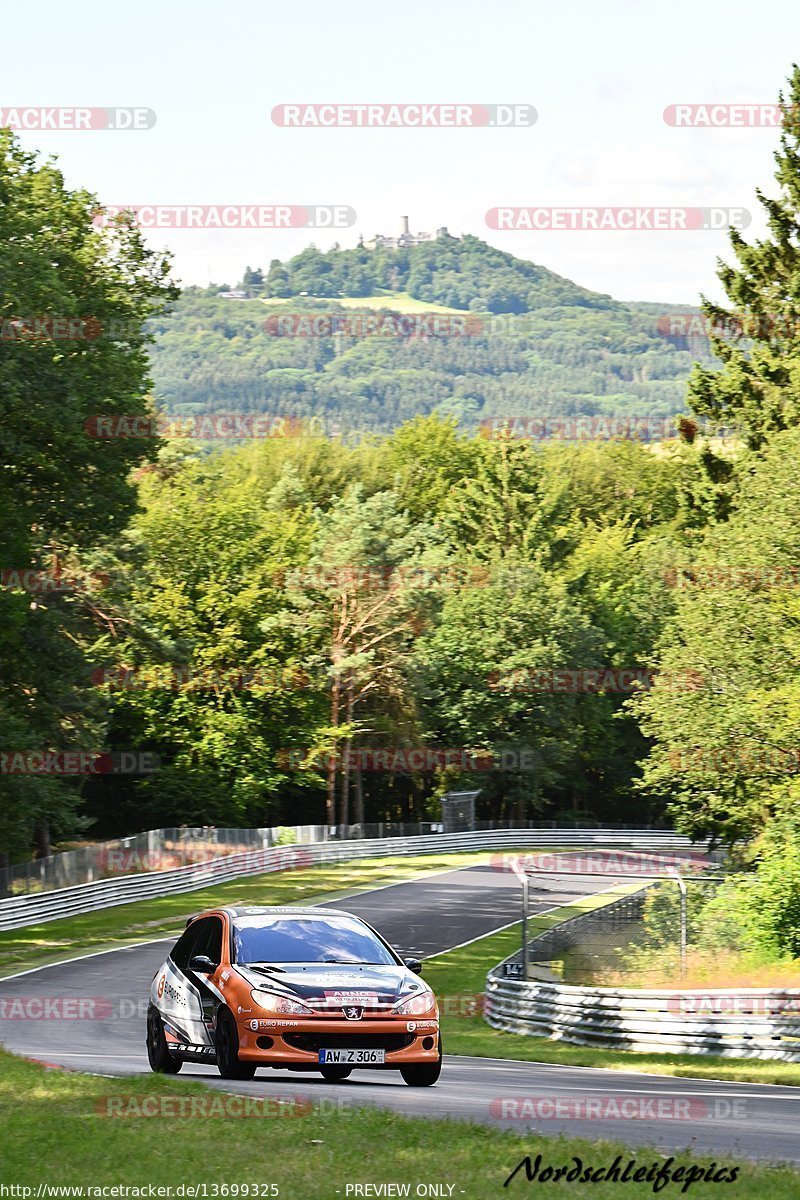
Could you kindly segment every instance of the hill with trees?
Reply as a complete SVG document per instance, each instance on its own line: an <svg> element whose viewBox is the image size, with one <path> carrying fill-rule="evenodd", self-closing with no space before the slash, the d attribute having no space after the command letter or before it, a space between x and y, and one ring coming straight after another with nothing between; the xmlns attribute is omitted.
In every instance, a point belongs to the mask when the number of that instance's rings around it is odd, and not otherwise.
<svg viewBox="0 0 800 1200"><path fill-rule="evenodd" d="M328 432L386 433L415 416L451 416L468 429L491 417L601 415L671 418L683 409L686 383L696 358L711 365L707 339L688 329L678 306L622 303L583 288L531 262L522 261L473 237L447 237L412 247L320 251L311 246L284 264L274 261L266 274L249 266L236 290L188 288L172 311L153 324L157 338L151 354L155 396L171 415L234 411L316 418ZM438 326L409 320L408 313L433 314L440 309ZM378 316L380 332L368 332L367 318Z"/></svg>
<svg viewBox="0 0 800 1200"><path fill-rule="evenodd" d="M397 247L379 246L321 252L312 245L284 264L274 259L265 278L260 271L246 273L243 283L258 289L263 297L284 298L306 295L326 298L374 296L381 293L404 292L417 300L475 312L506 313L530 312L542 307L566 306L607 307L611 298L585 289L537 264L515 258L471 235L460 238L445 234L422 244Z"/></svg>

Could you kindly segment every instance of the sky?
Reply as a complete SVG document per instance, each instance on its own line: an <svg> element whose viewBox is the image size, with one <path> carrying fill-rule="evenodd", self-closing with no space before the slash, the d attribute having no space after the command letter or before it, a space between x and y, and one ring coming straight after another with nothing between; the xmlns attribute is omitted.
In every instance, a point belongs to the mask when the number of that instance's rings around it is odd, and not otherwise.
<svg viewBox="0 0 800 1200"><path fill-rule="evenodd" d="M400 216L408 213L412 229L470 233L616 299L696 303L700 293L719 298L715 259L729 256L725 230L500 230L487 227L486 214L492 207L632 206L741 208L753 215L746 238L764 231L754 189L774 192L772 159L779 133L771 128L676 128L662 114L671 103L773 103L792 66L792 46L800 29L800 8L794 0L772 0L765 6L731 0L722 7L683 0L660 5L646 0L572 0L554 6L537 0L439 0L434 4L406 0L400 5L309 0L290 6L270 0L139 0L134 6L40 0L34 7L8 6L3 15L3 74L0 109L24 106L133 106L155 110L153 128L133 130L30 130L19 134L24 147L57 156L70 186L87 187L105 204L346 205L356 211L355 223L347 229L161 229L147 231L148 242L173 251L176 276L185 284L236 283L246 265L265 267L307 246L354 245L359 234L399 233ZM271 120L275 105L326 103L528 104L538 111L535 125L507 128L284 128Z"/></svg>

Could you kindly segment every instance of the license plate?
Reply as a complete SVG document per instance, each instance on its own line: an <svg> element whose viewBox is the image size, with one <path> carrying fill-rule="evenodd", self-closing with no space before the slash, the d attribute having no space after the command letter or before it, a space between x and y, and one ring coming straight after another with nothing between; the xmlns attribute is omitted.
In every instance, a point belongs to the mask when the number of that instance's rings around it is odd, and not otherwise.
<svg viewBox="0 0 800 1200"><path fill-rule="evenodd" d="M358 1065L383 1064L385 1060L385 1051L381 1049L370 1049L366 1048L354 1049L323 1049L319 1051L319 1064L335 1064Z"/></svg>

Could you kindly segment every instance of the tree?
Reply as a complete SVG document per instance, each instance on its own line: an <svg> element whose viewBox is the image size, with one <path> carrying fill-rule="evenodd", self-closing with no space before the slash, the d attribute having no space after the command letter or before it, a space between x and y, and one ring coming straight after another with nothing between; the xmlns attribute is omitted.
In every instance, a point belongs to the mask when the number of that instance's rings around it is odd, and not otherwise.
<svg viewBox="0 0 800 1200"><path fill-rule="evenodd" d="M293 294L291 288L289 274L279 260L275 259L271 261L266 281L266 293L268 297L284 298Z"/></svg>
<svg viewBox="0 0 800 1200"><path fill-rule="evenodd" d="M90 548L117 535L135 508L135 489L130 480L130 469L152 451L152 439L91 436L96 415L147 417L147 347L152 338L144 323L177 294L168 281L169 260L146 248L135 225L124 215L102 229L92 224L99 205L89 192L67 189L56 166L22 150L9 131L0 131L0 424L2 431L0 561L6 569L33 569L52 576L79 569L81 556ZM96 748L98 729L89 693L81 690L88 673L79 648L87 642L82 615L100 616L91 599L91 583L65 593L58 588L38 600L12 584L0 593L0 715L3 747L24 750ZM60 835L74 827L74 786L51 779L3 775L0 854L27 854L35 832L41 851L47 851L51 826Z"/></svg>
<svg viewBox="0 0 800 1200"><path fill-rule="evenodd" d="M109 598L124 616L116 636L109 634L93 648L99 670L104 671L111 703L111 732L126 745L146 747L163 761L157 775L142 780L124 798L101 784L92 789L90 812L99 816L105 811L106 832L119 833L112 823L141 813L150 825L179 823L260 826L274 820L279 796L289 778L280 751L298 739L307 742L325 715L325 689L313 681L306 669L308 650L281 619L286 605L283 583L286 573L307 554L314 531L310 505L299 496L284 506L285 494L254 493L249 481L241 478L236 454L207 459L186 459L178 470L146 469L141 478L142 508L108 568L113 580Z"/></svg>
<svg viewBox="0 0 800 1200"><path fill-rule="evenodd" d="M244 288L259 288L263 283L263 273L260 268L254 270L248 265L245 270L243 277L242 282Z"/></svg>
<svg viewBox="0 0 800 1200"><path fill-rule="evenodd" d="M459 432L454 421L432 416L414 418L397 430L387 442L383 458L391 483L398 491L401 504L416 520L437 519L450 490L474 472L482 458L482 447L476 439Z"/></svg>
<svg viewBox="0 0 800 1200"><path fill-rule="evenodd" d="M336 823L337 782L341 777L340 823L348 824L352 750L357 736L371 731L371 726L358 720L361 708L387 706L410 712L403 666L408 657L417 619L419 599L412 572L429 561L437 541L430 526L412 523L393 492L383 491L367 497L362 484L355 484L336 500L327 512L317 512L318 530L308 561L289 582L290 591L295 590L298 613L305 615L305 644L319 646L319 662L323 662L329 683L330 720L320 732L315 749L326 757L327 823ZM358 819L363 822L361 782L357 771Z"/></svg>
<svg viewBox="0 0 800 1200"><path fill-rule="evenodd" d="M736 427L749 447L759 449L772 434L800 423L800 69L794 67L786 93L779 94L783 117L780 148L775 154L778 195L769 198L759 190L756 195L765 212L770 236L748 243L734 227L728 237L737 264L721 264L717 273L730 305L717 305L704 298L702 309L710 328L712 347L723 368L719 370L697 366L690 381L688 400L693 411L716 427Z"/></svg>
<svg viewBox="0 0 800 1200"><path fill-rule="evenodd" d="M444 600L440 621L419 639L414 654L416 681L428 736L448 748L491 752L498 769L459 780L484 789L492 817L524 819L542 808L548 795L561 788L567 793L582 751L581 696L549 687L547 680L564 669L596 667L601 662L600 638L560 580L509 558L491 574L474 569L465 586L451 590ZM604 701L593 695L595 707Z"/></svg>
<svg viewBox="0 0 800 1200"><path fill-rule="evenodd" d="M730 842L759 833L780 805L797 770L797 747L800 742L798 595L800 548L797 459L800 448L800 429L774 434L762 460L755 459L742 482L738 507L727 523L709 527L701 545L672 565L670 581L675 588L675 611L658 639L655 665L664 680L630 703L645 734L655 739L655 745L644 765L644 788L667 799L678 829L693 835L715 835Z"/></svg>
<svg viewBox="0 0 800 1200"><path fill-rule="evenodd" d="M471 547L473 556L484 561L493 561L508 555L527 562L542 561L553 551L552 541L560 532L555 516L561 506L561 497L548 492L546 504L542 460L529 442L503 435L496 440L482 440L479 458L472 473L462 475L443 500L440 511L440 522L453 543Z"/></svg>

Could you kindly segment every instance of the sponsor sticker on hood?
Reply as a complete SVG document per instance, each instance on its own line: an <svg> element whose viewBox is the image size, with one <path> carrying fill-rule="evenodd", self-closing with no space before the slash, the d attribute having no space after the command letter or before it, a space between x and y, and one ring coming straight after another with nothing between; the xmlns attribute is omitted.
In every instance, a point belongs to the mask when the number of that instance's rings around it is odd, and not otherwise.
<svg viewBox="0 0 800 1200"><path fill-rule="evenodd" d="M323 994L325 1004L330 1007L354 1006L369 1007L374 1007L380 1004L380 997L376 992L335 990L325 990Z"/></svg>

